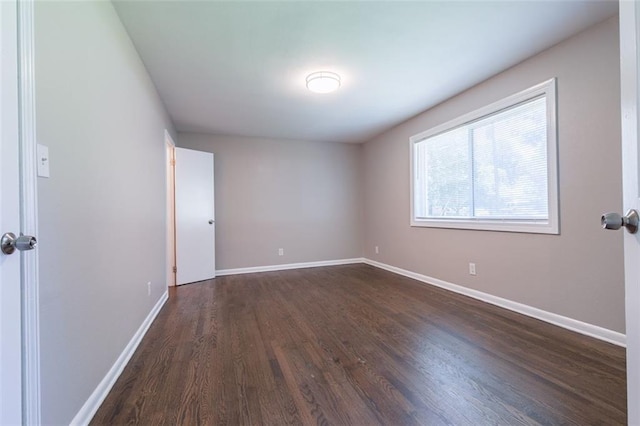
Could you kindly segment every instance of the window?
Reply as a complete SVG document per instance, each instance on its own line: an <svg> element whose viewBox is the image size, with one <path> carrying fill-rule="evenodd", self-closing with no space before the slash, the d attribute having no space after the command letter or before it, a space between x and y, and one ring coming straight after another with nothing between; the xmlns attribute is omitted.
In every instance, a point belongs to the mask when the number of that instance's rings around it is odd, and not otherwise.
<svg viewBox="0 0 640 426"><path fill-rule="evenodd" d="M411 137L411 226L419 226L558 234L555 78L437 127Z"/></svg>

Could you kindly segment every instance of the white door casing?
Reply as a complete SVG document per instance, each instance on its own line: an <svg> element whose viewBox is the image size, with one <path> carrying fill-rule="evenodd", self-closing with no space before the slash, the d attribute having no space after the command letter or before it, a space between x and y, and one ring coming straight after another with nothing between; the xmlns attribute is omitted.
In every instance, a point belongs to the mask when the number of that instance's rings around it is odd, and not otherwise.
<svg viewBox="0 0 640 426"><path fill-rule="evenodd" d="M210 279L215 277L215 231L214 200L214 155L210 153L175 147L175 199L177 283L178 285Z"/></svg>
<svg viewBox="0 0 640 426"><path fill-rule="evenodd" d="M620 21L621 91L623 178L623 209L640 209L640 197L639 148L638 125L640 121L639 95L640 83L639 65L640 57L638 50L640 37L640 7L636 1L621 1L619 11ZM625 231L624 242L626 325L627 359L627 387L628 425L640 425L640 234L630 234Z"/></svg>
<svg viewBox="0 0 640 426"><path fill-rule="evenodd" d="M9 232L16 234L37 235L37 192L36 169L35 106L33 12L33 0L7 0L0 3L0 235ZM40 424L39 326L38 253L36 249L28 252L17 252L11 255L0 254L0 424Z"/></svg>
<svg viewBox="0 0 640 426"><path fill-rule="evenodd" d="M175 144L168 131L165 128L165 162L166 178L165 182L166 196L166 222L165 226L166 234L166 263L167 287L176 286L176 275L174 271L176 266L175 253L175 161Z"/></svg>

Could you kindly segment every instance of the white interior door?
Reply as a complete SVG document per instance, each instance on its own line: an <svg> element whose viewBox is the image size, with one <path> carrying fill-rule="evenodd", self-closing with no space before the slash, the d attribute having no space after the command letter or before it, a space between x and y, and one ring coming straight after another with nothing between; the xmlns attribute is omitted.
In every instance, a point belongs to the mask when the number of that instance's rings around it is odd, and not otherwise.
<svg viewBox="0 0 640 426"><path fill-rule="evenodd" d="M19 233L20 227L19 171L18 88L16 5L14 1L1 1L0 6L0 189L0 235L8 232ZM22 424L22 368L20 262L20 254L7 255L0 253L0 424Z"/></svg>
<svg viewBox="0 0 640 426"><path fill-rule="evenodd" d="M175 209L176 231L176 260L177 266L176 281L178 285L210 279L215 277L215 226L214 203L214 154L181 148L175 148Z"/></svg>
<svg viewBox="0 0 640 426"><path fill-rule="evenodd" d="M623 182L624 210L633 209L640 210L640 197L639 148L638 125L640 121L639 95L640 83L639 63L640 57L638 50L640 39L640 7L636 1L621 1L619 10L621 42L621 90L622 124ZM640 232L635 234L625 232L624 242L625 262L625 281L627 354L628 424L633 425L640 425Z"/></svg>

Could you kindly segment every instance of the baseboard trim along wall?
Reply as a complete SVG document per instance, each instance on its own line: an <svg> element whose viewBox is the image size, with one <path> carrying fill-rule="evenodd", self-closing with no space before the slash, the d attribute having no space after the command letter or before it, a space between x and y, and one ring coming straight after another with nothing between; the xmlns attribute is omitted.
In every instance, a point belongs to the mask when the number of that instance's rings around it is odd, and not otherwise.
<svg viewBox="0 0 640 426"><path fill-rule="evenodd" d="M344 259L321 261L297 263L262 266L230 269L216 270L216 276L220 276L264 272L306 268L328 266L344 265L361 263L365 262L363 258L353 258L349 259Z"/></svg>
<svg viewBox="0 0 640 426"><path fill-rule="evenodd" d="M168 291L165 291L122 352L111 368L79 411L70 424L74 426L88 425L128 363L150 326L153 322L163 306L168 299Z"/></svg>
<svg viewBox="0 0 640 426"><path fill-rule="evenodd" d="M363 263L407 277L482 301L531 317L556 325L560 327L608 342L619 346L626 347L626 337L624 334L607 329L533 307L462 286L386 264L369 259L364 258Z"/></svg>

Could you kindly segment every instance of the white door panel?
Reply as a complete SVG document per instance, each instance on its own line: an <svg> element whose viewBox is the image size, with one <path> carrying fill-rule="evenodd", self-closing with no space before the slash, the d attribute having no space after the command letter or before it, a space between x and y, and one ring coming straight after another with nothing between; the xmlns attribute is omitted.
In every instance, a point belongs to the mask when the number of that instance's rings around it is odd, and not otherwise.
<svg viewBox="0 0 640 426"><path fill-rule="evenodd" d="M18 234L20 229L19 168L18 99L16 2L0 2L0 95L1 99L0 112L0 235L9 232ZM7 255L0 253L0 424L21 424L22 420L21 313L20 266L20 254Z"/></svg>
<svg viewBox="0 0 640 426"><path fill-rule="evenodd" d="M215 226L214 203L214 154L181 148L175 148L175 198L177 285L210 279L215 277Z"/></svg>
<svg viewBox="0 0 640 426"><path fill-rule="evenodd" d="M639 93L640 83L638 44L640 40L640 7L636 1L620 1L619 6L620 25L621 73L622 150L623 158L623 210L634 209L640 210L640 196L639 151L638 123L640 123ZM640 265L640 233L632 234L625 232L624 241L625 265L626 332L627 352L628 425L640 425Z"/></svg>

